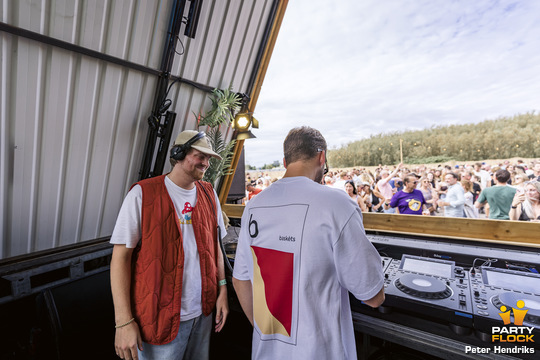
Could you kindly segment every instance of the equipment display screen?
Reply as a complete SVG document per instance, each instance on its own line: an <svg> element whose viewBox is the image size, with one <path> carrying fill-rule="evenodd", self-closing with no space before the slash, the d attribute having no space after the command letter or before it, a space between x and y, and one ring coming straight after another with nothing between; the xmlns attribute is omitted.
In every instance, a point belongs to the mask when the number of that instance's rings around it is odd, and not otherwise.
<svg viewBox="0 0 540 360"><path fill-rule="evenodd" d="M494 271L484 267L482 270L484 274L484 283L490 285L525 292L538 293L540 290L540 277L531 274L507 272L508 271Z"/></svg>
<svg viewBox="0 0 540 360"><path fill-rule="evenodd" d="M440 262L433 260L419 258L415 258L409 257L404 256L402 260L401 267L402 270L415 272L437 276L447 278L453 278L453 262Z"/></svg>

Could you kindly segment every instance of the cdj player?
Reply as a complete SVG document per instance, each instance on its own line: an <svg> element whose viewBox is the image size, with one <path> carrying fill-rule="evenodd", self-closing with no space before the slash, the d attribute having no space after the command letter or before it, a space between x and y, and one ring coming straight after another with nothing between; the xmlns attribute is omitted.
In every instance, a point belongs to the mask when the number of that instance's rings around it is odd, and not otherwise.
<svg viewBox="0 0 540 360"><path fill-rule="evenodd" d="M382 269L383 273L384 273L392 261L393 259L389 257L383 256L381 256Z"/></svg>
<svg viewBox="0 0 540 360"><path fill-rule="evenodd" d="M523 326L535 327L535 332L540 332L540 274L498 268L486 267L480 267L477 271L471 270L471 290L473 301L474 326L476 330L483 333L490 334L492 326L503 326L503 320L500 314L510 311L509 318L512 323L515 323L514 312L522 309L526 309L526 314L523 320Z"/></svg>
<svg viewBox="0 0 540 360"><path fill-rule="evenodd" d="M472 303L468 273L451 261L427 258L409 255L403 255L401 260L394 259L385 271L385 291L386 299L380 310L386 312L393 308L405 310L425 315L448 323L455 332L461 334L469 332L472 327Z"/></svg>

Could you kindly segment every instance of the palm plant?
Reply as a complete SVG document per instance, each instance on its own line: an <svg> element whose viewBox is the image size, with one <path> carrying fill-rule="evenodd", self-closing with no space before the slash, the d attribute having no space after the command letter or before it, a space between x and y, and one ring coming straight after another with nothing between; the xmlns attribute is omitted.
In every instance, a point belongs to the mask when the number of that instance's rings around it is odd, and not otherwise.
<svg viewBox="0 0 540 360"><path fill-rule="evenodd" d="M241 97L237 94L230 88L224 90L214 89L209 96L211 103L211 107L204 116L199 113L198 120L198 127L207 126L211 129L207 132L207 137L211 144L213 151L219 154L223 160L211 157L209 167L206 172L203 179L209 182L215 186L218 179L224 175L228 175L233 172L230 166L232 161L234 145L236 141L232 140L226 144L220 129L222 125L230 125L234 119L236 112L240 109Z"/></svg>

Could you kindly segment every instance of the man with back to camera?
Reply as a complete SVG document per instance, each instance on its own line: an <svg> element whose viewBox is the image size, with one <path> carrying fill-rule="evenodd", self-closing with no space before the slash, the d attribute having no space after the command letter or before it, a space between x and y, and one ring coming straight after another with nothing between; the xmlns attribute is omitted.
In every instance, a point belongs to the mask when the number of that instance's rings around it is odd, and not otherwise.
<svg viewBox="0 0 540 360"><path fill-rule="evenodd" d="M404 189L393 195L389 206L393 208L397 208L400 214L411 215L429 215L429 210L427 210L426 204L422 191L415 189L418 182L417 177L413 174L408 174L404 180Z"/></svg>
<svg viewBox="0 0 540 360"><path fill-rule="evenodd" d="M114 246L110 269L116 326L115 347L117 355L123 359L169 359L174 355L178 359L208 359L213 308L217 308L215 331L220 332L228 315L227 293L223 258L217 237L219 225L222 235L226 232L217 195L210 184L200 181L208 167L210 156L221 158L212 150L204 132L186 131L179 134L171 151L171 173L143 180L134 185L125 198L110 241Z"/></svg>
<svg viewBox="0 0 540 360"><path fill-rule="evenodd" d="M380 256L365 235L360 208L344 191L337 191L321 184L326 166L326 141L319 131L308 127L291 129L284 142L284 164L286 171L284 177L253 199L244 210L235 261L233 283L244 312L254 326L252 359L356 359L355 341L348 292L372 307L377 307L384 301L383 276Z"/></svg>
<svg viewBox="0 0 540 360"><path fill-rule="evenodd" d="M495 178L496 182L495 186L490 187L483 190L475 203L475 207L480 208L487 202L489 205L489 219L509 220L509 214L513 199L516 192L516 188L506 185L511 175L506 169L498 169L495 174Z"/></svg>

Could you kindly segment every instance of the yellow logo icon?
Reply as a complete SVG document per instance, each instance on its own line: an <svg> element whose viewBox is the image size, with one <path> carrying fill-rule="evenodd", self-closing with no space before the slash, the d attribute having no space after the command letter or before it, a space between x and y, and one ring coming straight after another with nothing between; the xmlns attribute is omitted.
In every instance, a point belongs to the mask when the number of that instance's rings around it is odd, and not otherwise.
<svg viewBox="0 0 540 360"><path fill-rule="evenodd" d="M528 310L522 310L526 303L522 300L518 300L516 304L518 309L514 308L510 311L505 305L501 306L499 315L502 319L505 325L511 324L511 312L513 312L514 318L514 325L518 326L522 326L525 317Z"/></svg>

